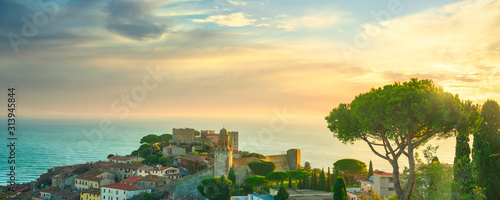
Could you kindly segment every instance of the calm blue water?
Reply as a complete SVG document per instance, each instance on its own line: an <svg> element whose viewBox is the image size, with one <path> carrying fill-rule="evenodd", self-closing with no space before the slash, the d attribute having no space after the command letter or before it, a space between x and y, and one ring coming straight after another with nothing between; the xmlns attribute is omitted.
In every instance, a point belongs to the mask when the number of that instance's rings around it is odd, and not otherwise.
<svg viewBox="0 0 500 200"><path fill-rule="evenodd" d="M49 118L17 117L16 166L16 181L21 182L33 181L50 168L57 166L84 163L90 161L106 160L107 155L111 153L125 155L138 148L140 138L148 134L156 134L171 133L172 128L179 128L190 127L199 130L207 129L219 131L223 126L230 131L239 131L239 149L269 155L280 154L291 148L300 148L302 153L302 164L308 160L314 168L329 167L336 161L343 158L354 158L368 163L372 159L375 169L391 171L390 165L373 154L366 144L358 142L353 145L345 145L335 139L326 127L326 123L322 116L312 117L296 117L283 122L274 116L256 118L190 117L171 117L137 118L130 117L124 120L114 117L106 118L102 117L86 118L67 117L63 118ZM441 162L453 163L455 138L450 139L433 141L429 144L439 145L438 156ZM7 134L1 139L0 155L0 185L6 185L8 168L7 158L9 154ZM99 125L102 120L110 122L112 130L100 130ZM0 129L6 130L7 122L6 118L0 118Z"/></svg>

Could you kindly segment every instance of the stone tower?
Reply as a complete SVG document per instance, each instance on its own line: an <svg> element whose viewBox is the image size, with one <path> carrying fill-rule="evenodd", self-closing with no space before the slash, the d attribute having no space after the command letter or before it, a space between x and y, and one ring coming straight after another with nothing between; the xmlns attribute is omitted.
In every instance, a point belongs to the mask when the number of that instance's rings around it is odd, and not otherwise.
<svg viewBox="0 0 500 200"><path fill-rule="evenodd" d="M221 129L219 133L218 144L214 152L215 156L214 167L214 176L218 176L219 177L223 175L227 178L230 168L232 165L232 148L230 147L229 136L228 131L224 128L222 129Z"/></svg>

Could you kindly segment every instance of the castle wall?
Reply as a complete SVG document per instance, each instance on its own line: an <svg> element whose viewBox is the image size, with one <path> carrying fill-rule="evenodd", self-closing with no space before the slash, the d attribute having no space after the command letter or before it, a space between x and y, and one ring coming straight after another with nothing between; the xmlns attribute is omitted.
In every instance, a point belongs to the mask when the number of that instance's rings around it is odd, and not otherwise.
<svg viewBox="0 0 500 200"><path fill-rule="evenodd" d="M236 183L233 183L233 185L239 185L243 184L245 179L253 175L253 173L249 167L247 166L249 165L233 165L233 169L235 173L236 177Z"/></svg>
<svg viewBox="0 0 500 200"><path fill-rule="evenodd" d="M286 154L282 154L284 155L266 155L266 158L262 160L275 163L276 167L276 171L280 171L285 172L290 170L288 164L287 158L288 158Z"/></svg>
<svg viewBox="0 0 500 200"><path fill-rule="evenodd" d="M182 178L173 180L173 184L175 184L175 186L173 186L167 189L167 190L175 196L175 199L198 199L202 198L202 196L199 192L197 188L198 185L200 185L202 180L214 177L213 172L214 174L214 167L210 167L206 169L198 172L198 173Z"/></svg>
<svg viewBox="0 0 500 200"><path fill-rule="evenodd" d="M262 159L265 161L272 162L276 164L276 171L281 171L285 172L291 170L295 170L300 168L301 156L301 154L300 149L288 149L287 154L277 155L266 155L266 159Z"/></svg>
<svg viewBox="0 0 500 200"><path fill-rule="evenodd" d="M174 128L172 132L173 132L173 142L178 145L182 143L187 143L189 144L194 143L194 129L188 128Z"/></svg>

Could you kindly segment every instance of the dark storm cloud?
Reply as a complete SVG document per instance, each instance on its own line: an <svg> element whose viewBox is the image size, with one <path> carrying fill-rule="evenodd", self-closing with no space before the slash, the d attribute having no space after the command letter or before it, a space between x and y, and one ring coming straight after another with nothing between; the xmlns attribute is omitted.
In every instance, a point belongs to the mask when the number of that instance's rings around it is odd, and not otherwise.
<svg viewBox="0 0 500 200"><path fill-rule="evenodd" d="M156 39L160 38L163 33L167 31L167 25L164 21L153 15L154 4L150 1L122 0L112 0L107 6L105 10L109 18L106 27L107 29L120 35L135 40Z"/></svg>

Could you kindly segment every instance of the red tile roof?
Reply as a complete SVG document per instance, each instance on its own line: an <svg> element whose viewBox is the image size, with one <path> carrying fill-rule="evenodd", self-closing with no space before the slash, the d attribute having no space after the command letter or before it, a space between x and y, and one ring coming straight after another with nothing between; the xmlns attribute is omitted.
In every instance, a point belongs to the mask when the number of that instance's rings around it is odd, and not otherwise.
<svg viewBox="0 0 500 200"><path fill-rule="evenodd" d="M133 176L132 176L121 181L121 182L126 183L137 183L137 180L144 177L136 175L135 175Z"/></svg>
<svg viewBox="0 0 500 200"><path fill-rule="evenodd" d="M115 183L111 184L102 186L101 187L117 189L122 190L132 191L135 190L142 190L151 189L145 187L134 185L130 185L122 183Z"/></svg>
<svg viewBox="0 0 500 200"><path fill-rule="evenodd" d="M116 160L125 161L137 158L136 156L130 156L132 155L125 156L121 156L118 155L110 157L107 159L112 160Z"/></svg>
<svg viewBox="0 0 500 200"><path fill-rule="evenodd" d="M111 162L104 162L98 165L101 166L108 167L113 165L117 163Z"/></svg>
<svg viewBox="0 0 500 200"><path fill-rule="evenodd" d="M376 175L386 177L393 177L393 174L391 173L374 173L374 175Z"/></svg>

